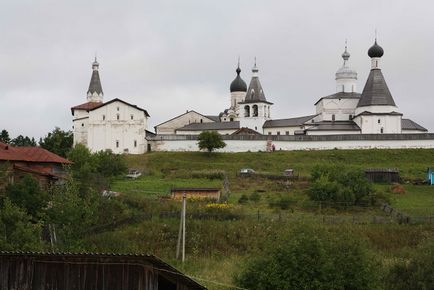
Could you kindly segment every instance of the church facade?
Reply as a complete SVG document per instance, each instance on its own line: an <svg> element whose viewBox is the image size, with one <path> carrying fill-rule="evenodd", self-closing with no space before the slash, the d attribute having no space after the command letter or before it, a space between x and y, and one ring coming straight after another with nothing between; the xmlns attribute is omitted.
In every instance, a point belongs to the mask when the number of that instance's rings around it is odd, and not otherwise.
<svg viewBox="0 0 434 290"><path fill-rule="evenodd" d="M148 112L144 109L120 99L116 98L106 102L103 101L104 95L99 75L99 63L95 60L92 65L92 76L87 94L87 98L86 102L71 108L73 127L73 134L74 144L83 144L93 152L104 150L110 150L115 153L121 153L142 154L147 150L146 129L149 116Z"/></svg>

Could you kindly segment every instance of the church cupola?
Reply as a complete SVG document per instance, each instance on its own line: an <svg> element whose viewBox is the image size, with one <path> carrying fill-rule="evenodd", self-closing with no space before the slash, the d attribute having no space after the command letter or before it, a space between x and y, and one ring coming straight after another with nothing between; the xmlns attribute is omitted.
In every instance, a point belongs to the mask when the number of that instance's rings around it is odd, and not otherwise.
<svg viewBox="0 0 434 290"><path fill-rule="evenodd" d="M258 74L259 70L256 64L256 58L255 61L254 66L252 69L252 78L249 85L246 95L245 102L265 102L267 101L261 84L259 80Z"/></svg>
<svg viewBox="0 0 434 290"><path fill-rule="evenodd" d="M382 47L377 44L377 39L375 39L374 45L370 47L368 51L368 55L371 59L371 69L377 69L379 68L379 64L380 58L384 55L384 51Z"/></svg>
<svg viewBox="0 0 434 290"><path fill-rule="evenodd" d="M243 79L240 76L241 71L239 62L238 61L238 66L236 70L237 75L230 85L230 92L246 92L247 90L247 85Z"/></svg>
<svg viewBox="0 0 434 290"><path fill-rule="evenodd" d="M95 59L93 63L92 64L92 74L91 79L87 93L87 100L90 102L102 102L103 100L103 96L104 96L100 79L99 74L99 64L97 61L96 56Z"/></svg>
<svg viewBox="0 0 434 290"><path fill-rule="evenodd" d="M343 64L341 68L337 71L335 75L336 77L336 88L337 92L352 93L356 91L357 73L357 72L349 67L348 63L349 57L350 59L350 54L347 50L347 45L345 45L345 50L343 54L342 55L343 60Z"/></svg>

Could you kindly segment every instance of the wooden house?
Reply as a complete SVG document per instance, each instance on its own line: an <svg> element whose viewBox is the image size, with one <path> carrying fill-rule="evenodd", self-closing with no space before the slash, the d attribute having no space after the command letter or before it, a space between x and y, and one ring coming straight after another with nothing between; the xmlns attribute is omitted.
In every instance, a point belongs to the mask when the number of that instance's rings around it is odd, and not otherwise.
<svg viewBox="0 0 434 290"><path fill-rule="evenodd" d="M222 191L218 188L172 188L171 192L173 200L174 199L182 199L182 198L185 193L187 198L211 199L216 201L220 200L221 192Z"/></svg>
<svg viewBox="0 0 434 290"><path fill-rule="evenodd" d="M206 288L153 255L137 254L127 254L77 253L46 253L24 252L0 252L0 289L62 290L73 290L77 289L96 290L201 290Z"/></svg>
<svg viewBox="0 0 434 290"><path fill-rule="evenodd" d="M368 179L372 182L385 183L399 183L400 181L399 169L395 168L371 168L365 170L365 174Z"/></svg>
<svg viewBox="0 0 434 290"><path fill-rule="evenodd" d="M15 147L0 142L0 165L7 175L5 183L13 183L24 175L29 174L37 180L42 187L46 187L50 184L64 178L66 175L64 168L65 165L71 164L70 161L49 151L39 147Z"/></svg>

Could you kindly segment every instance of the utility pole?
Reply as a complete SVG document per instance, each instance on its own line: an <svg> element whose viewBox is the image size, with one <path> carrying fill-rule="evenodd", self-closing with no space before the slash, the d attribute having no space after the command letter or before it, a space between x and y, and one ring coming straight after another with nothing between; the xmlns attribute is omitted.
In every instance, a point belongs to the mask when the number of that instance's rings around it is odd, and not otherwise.
<svg viewBox="0 0 434 290"><path fill-rule="evenodd" d="M180 224L178 238L176 253L176 259L179 259L181 248L181 241L182 243L182 262L186 261L185 260L185 243L186 227L185 223L186 213L186 194L184 191L182 199L182 206Z"/></svg>

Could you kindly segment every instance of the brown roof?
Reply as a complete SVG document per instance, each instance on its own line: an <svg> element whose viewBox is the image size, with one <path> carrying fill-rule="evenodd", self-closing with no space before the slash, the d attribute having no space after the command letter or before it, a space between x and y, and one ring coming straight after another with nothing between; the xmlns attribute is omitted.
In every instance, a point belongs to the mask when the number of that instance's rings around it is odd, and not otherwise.
<svg viewBox="0 0 434 290"><path fill-rule="evenodd" d="M40 147L14 147L0 142L0 160L9 161L14 161L37 162L52 163L69 164L72 162L47 150Z"/></svg>
<svg viewBox="0 0 434 290"><path fill-rule="evenodd" d="M74 110L84 110L88 111L96 108L103 105L103 103L101 102L88 102L72 107L71 106L71 111L73 114Z"/></svg>

